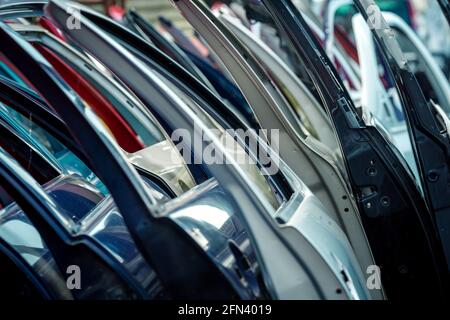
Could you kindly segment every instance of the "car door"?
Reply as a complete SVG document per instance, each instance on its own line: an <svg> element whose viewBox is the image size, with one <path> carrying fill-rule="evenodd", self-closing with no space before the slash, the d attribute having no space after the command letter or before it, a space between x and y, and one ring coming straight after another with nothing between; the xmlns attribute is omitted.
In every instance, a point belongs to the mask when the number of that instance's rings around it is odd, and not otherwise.
<svg viewBox="0 0 450 320"><path fill-rule="evenodd" d="M219 17L223 22L252 52L261 62L268 73L272 75L274 81L277 86L289 100L293 100L290 104L297 106L296 111L300 113L301 118L308 122L307 128L313 136L326 145L329 149L334 150L338 149L334 132L325 112L301 81L295 75L291 69L278 57L274 51L260 40L256 38L254 34L235 18L219 13Z"/></svg>
<svg viewBox="0 0 450 320"><path fill-rule="evenodd" d="M133 9L126 12L125 19L127 27L139 34L159 48L170 57L181 65L188 71L200 80L212 90L215 90L213 86L201 71L189 58L182 50L165 38L148 22Z"/></svg>
<svg viewBox="0 0 450 320"><path fill-rule="evenodd" d="M406 298L415 287L422 286L426 292L434 291L439 296L442 292L443 284L441 280L445 275L446 268L436 231L430 211L411 175L395 148L389 148L389 144L376 129L364 124L357 114L351 101L334 68L315 39L311 35L301 15L289 0L276 1L264 0L262 2L285 35L286 39L301 60L309 66L308 72L315 81L321 93L325 105L337 131L344 156L349 172L353 191L357 199L359 209L377 264L381 266L383 282L388 298L395 299ZM407 280L414 273L415 281ZM383 239L378 238L383 233Z"/></svg>
<svg viewBox="0 0 450 320"><path fill-rule="evenodd" d="M450 143L446 124L442 122L441 116L436 110L431 100L427 100L418 81L415 76L410 70L408 63L396 38L380 11L376 12L380 17L376 28L373 27L373 23L369 21L368 7L374 5L373 1L356 1L355 5L372 28L372 33L378 46L381 50L385 63L389 66L389 70L395 79L397 91L400 97L413 146L413 150L419 173L418 177L424 190L424 195L429 207L432 211L434 220L447 261L447 271L450 266L450 231L450 165L449 161L450 151ZM448 280L448 275L443 278Z"/></svg>
<svg viewBox="0 0 450 320"><path fill-rule="evenodd" d="M1 239L24 258L29 267L35 270L39 275L39 283L47 292L46 296L59 299L131 299L140 297L141 291L134 291L136 285L119 264L109 253L101 248L98 244L87 237L79 236L73 236L70 231L70 222L59 212L60 208L53 199L48 196L36 180L27 172L2 148L0 154L2 181L2 192L6 192L25 214L18 214L10 210L14 203L3 209L2 214ZM83 279L84 285L71 292L66 283L67 270L71 270L72 266L76 266L85 272ZM32 259L34 249L40 261ZM8 145L8 141L3 141L3 145ZM109 286L112 290L104 290ZM42 270L42 264L47 265ZM11 232L17 232L14 236Z"/></svg>
<svg viewBox="0 0 450 320"><path fill-rule="evenodd" d="M382 14L389 25L395 32L397 38L404 53L410 56L411 54L416 55L415 61L410 61L410 67L418 80L425 94L427 93L427 99L433 99L436 103L440 105L445 112L450 116L450 85L442 70L434 59L430 52L412 29L398 16L392 13L387 12ZM425 93L425 88L429 90Z"/></svg>
<svg viewBox="0 0 450 320"><path fill-rule="evenodd" d="M0 237L0 269L4 277L4 284L0 292L0 296L5 299L7 298L19 300L20 299L49 299L53 296L41 282L38 273L32 268L29 265L23 257L6 242Z"/></svg>
<svg viewBox="0 0 450 320"><path fill-rule="evenodd" d="M192 122L174 122L186 113L192 117L195 112L189 108L184 112L167 113L175 107L183 107L183 97L167 93L167 88L162 91L164 80L154 73L141 61L116 42L111 39L88 20L81 17L80 21L83 27L75 32L65 27L63 22L66 18L65 2L50 2L46 9L48 15L67 36L98 58L107 66L145 102L159 116L163 118L165 122L170 124L171 128L181 128L190 132L194 130ZM290 226L294 232L295 236L284 243L287 247L279 247L281 253L288 260L280 259L279 261L290 261L288 268L300 266L294 261L301 261L296 259L300 259L304 264L307 260L305 254L309 251L303 237L307 234L311 241L319 247L320 235L328 232L324 229L319 232L307 231L305 225L301 226L294 223L298 212L292 216L288 215L282 220L287 219L280 225L275 224L271 214L266 211L254 212L256 208L263 209L257 202L253 201L251 207L245 206L246 210L242 211L242 221L248 228L251 238L255 237L254 245L258 247L257 254L260 259L264 277L276 277L279 281L272 281L273 286L269 292L274 297L280 297L291 298L299 294L300 296L307 295L315 296L318 291L311 291L307 279L305 291L285 291L286 280L282 272L273 272L280 267L287 267L283 262L283 266L272 263L266 258L275 251L269 247L279 242L269 242L267 236L274 240L279 236L285 240L289 239L280 233L284 231L281 225L286 224ZM325 267L320 273L314 271L313 278L319 280L320 294L330 295L339 297L344 291L331 289L335 285L330 285L336 278L336 268L330 273L327 269L326 264L333 264L331 256L325 257L324 252L316 247L317 252L321 258L310 256L312 260L306 264L310 267ZM209 168L220 183L229 182L230 173L223 175L218 172L220 168L227 168L229 165L210 165ZM303 189L299 180L295 184L294 193L290 198L286 205L300 208L295 205L295 199L300 200L299 196ZM247 196L235 188L226 188L236 202L241 204L245 203ZM253 192L259 197L264 197L265 192L258 190L258 185L254 185L246 191ZM301 284L296 281L303 277L304 273L300 269L296 269L298 273L289 273L292 275L296 274L294 283ZM346 295L353 290L349 289L356 283L352 280L353 284L347 284L345 289ZM313 201L314 197L308 192L303 201ZM284 255L288 247L294 255L289 256ZM211 127L212 123L206 118L202 119ZM339 256L344 253L340 249L335 251ZM362 293L363 288L358 285L357 291ZM203 122L198 119L194 123L198 125ZM342 239L338 242L343 244L347 242ZM95 38L95 42L87 41ZM303 250L303 257L299 254ZM330 219L325 219L333 224ZM348 265L350 269L355 268ZM283 210L278 214L282 215ZM262 202L267 204L267 200ZM270 211L274 210L266 207ZM260 214L264 212L268 215ZM76 4L67 4L72 6ZM266 184L260 180L263 185ZM341 262L346 261L339 259ZM350 248L344 245L348 249Z"/></svg>
<svg viewBox="0 0 450 320"><path fill-rule="evenodd" d="M365 268L372 264L370 249L366 245L365 236L361 227L357 211L350 194L345 179L346 174L339 165L339 160L334 159L333 153L328 150L319 142L303 131L292 113L293 111L284 98L271 81L259 64L243 46L208 10L204 5L197 1L180 1L175 4L190 22L206 40L227 67L248 100L260 122L263 128L280 130L281 137L279 147L281 157L323 202L327 206L332 217L342 225L358 252L358 256Z"/></svg>
<svg viewBox="0 0 450 320"><path fill-rule="evenodd" d="M118 140L122 148L124 142L129 145L129 140L136 142L136 137L141 145L136 151L126 153L128 158L141 172L145 171L155 179L164 185L164 189L169 189L171 194L180 194L193 187L196 183L181 156L177 156L177 151L154 117L146 109L125 87L120 85L106 70L99 70L95 64L66 44L53 37L41 28L33 26L24 26L14 25L15 30L23 34L25 38L43 53L50 61L63 70L62 75L71 79L83 79L83 82L79 80L73 85L78 91L81 87L80 83L91 83L82 90L93 92L89 105L96 105L95 110L101 109L102 103L110 105L102 111L96 112L109 127L114 127L115 121L109 121L110 117L101 116L113 109L118 118L122 119L125 127L131 127L138 135L128 135ZM102 96L97 104L95 96ZM197 181L201 180L197 176Z"/></svg>
<svg viewBox="0 0 450 320"><path fill-rule="evenodd" d="M144 255L160 277L161 272L167 275L162 281L170 287L172 292L182 296L202 296L208 292L207 288L220 284L220 288L213 291L218 295L223 296L234 297L234 291L221 274L189 236L184 234L175 223L168 219L158 219L148 214L154 210L155 201L142 188L142 182L124 159L117 147L111 148L109 144L99 143L110 138L104 133L100 134L97 130L90 126L85 117L92 117L88 110L80 109L79 99L72 100L71 91L66 91L68 87L60 87L61 83L54 79L55 74L47 63L34 50L3 24L2 40L9 39L15 46L3 52L14 63L23 67L24 60L18 59L17 52L22 52L21 58L29 62L24 73L31 81L36 81L36 86L48 101L52 101L52 107L57 106L58 114L67 120L76 121L77 117L84 125L80 123L75 129L69 127L73 136L79 141L84 141L83 149L91 164L97 164L96 169L102 174L97 174L111 192L129 227L130 231ZM179 263L180 256L189 258L191 262L182 270L168 270L176 267ZM154 233L148 229L155 227L155 223L166 230L161 233ZM186 272L181 278L188 274L189 269L198 276L191 275L185 278L183 291L183 282L179 277L182 272ZM170 241L166 242L159 238L155 239L156 234L162 234L169 237ZM165 259L153 259L158 252L164 252ZM172 246L172 250L164 249L163 243ZM170 253L174 254L174 250L184 253L166 256ZM78 104L78 108L67 108L67 106ZM195 264L196 259L203 260L200 264ZM176 259L172 263L168 263L170 259ZM125 179L122 184L119 179ZM106 163L104 159L111 159ZM199 281L192 281L193 277ZM210 293L204 297L211 297ZM191 255L186 253L192 250ZM95 141L98 145L94 146Z"/></svg>

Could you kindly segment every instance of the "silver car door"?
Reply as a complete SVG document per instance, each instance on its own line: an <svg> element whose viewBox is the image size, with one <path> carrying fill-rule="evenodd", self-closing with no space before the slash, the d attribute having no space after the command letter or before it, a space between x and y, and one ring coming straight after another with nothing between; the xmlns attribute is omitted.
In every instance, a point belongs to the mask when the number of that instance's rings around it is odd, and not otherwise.
<svg viewBox="0 0 450 320"><path fill-rule="evenodd" d="M333 158L330 152L314 139L310 137L301 135L284 115L283 110L279 105L287 106L262 69L252 56L229 31L226 36L221 32L227 29L199 2L181 0L176 2L176 5L184 15L227 65L229 72L234 74L234 77L253 109L261 124L265 128L274 128L280 130L280 156L317 196L325 204L332 216L344 229L356 251L361 264L365 268L373 263L371 253L360 221L358 212L346 182L346 176ZM274 99L277 95L279 99ZM218 26L222 26L220 30ZM234 39L232 43L230 39Z"/></svg>
<svg viewBox="0 0 450 320"><path fill-rule="evenodd" d="M417 58L422 70L425 72L438 98L437 104L438 102L448 115L450 115L450 85L443 72L430 52L414 31L409 27L401 17L390 12L383 12L383 15L389 25L396 33L398 39L404 51L410 51L402 46L407 44L418 56Z"/></svg>
<svg viewBox="0 0 450 320"><path fill-rule="evenodd" d="M31 81L64 121L73 125L67 127L74 138L78 141L96 174L104 183L113 197L136 244L149 264L155 271L161 281L172 297L201 298L225 297L229 298L236 297L235 290L195 241L172 220L166 217L156 217L157 202L146 190L142 180L128 162L119 148L111 139L99 120L87 106L60 80L59 76L43 57L29 44L6 25L0 22L0 39L5 45L1 50L5 57L18 68L27 79ZM179 260L190 260L183 262Z"/></svg>
<svg viewBox="0 0 450 320"><path fill-rule="evenodd" d="M224 24L236 35L242 43L250 49L255 56L264 65L265 69L270 71L276 79L275 83L279 83L278 87L285 86L286 88L296 101L298 109L311 125L315 136L331 150L337 150L338 147L331 123L324 110L316 99L311 94L305 86L284 62L277 56L273 50L260 40L236 18L220 13L219 17Z"/></svg>

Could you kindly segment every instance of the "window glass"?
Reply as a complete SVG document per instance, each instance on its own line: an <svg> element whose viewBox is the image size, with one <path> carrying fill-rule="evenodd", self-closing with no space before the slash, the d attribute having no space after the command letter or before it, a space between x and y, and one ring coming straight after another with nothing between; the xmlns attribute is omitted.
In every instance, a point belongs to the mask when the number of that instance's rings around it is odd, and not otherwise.
<svg viewBox="0 0 450 320"><path fill-rule="evenodd" d="M109 193L104 185L92 171L74 154L70 151L54 137L46 131L39 127L32 121L13 109L4 104L3 104L0 112L0 116L9 116L16 121L14 124L16 128L25 130L28 134L29 138L46 150L53 158L48 161L56 161L66 174L76 174L84 178L89 182L96 186L105 195Z"/></svg>
<svg viewBox="0 0 450 320"><path fill-rule="evenodd" d="M268 176L264 176L254 160L250 158L243 148L236 141L234 137L226 130L222 127L203 110L201 108L198 104L175 86L171 84L169 80L159 73L154 70L159 77L176 95L178 97L191 108L208 128L213 130L212 131L226 148L236 159L240 159L238 155L245 155L246 159L245 161L238 161L238 164L261 192L276 211L280 205L280 200L275 192L275 188L270 183Z"/></svg>

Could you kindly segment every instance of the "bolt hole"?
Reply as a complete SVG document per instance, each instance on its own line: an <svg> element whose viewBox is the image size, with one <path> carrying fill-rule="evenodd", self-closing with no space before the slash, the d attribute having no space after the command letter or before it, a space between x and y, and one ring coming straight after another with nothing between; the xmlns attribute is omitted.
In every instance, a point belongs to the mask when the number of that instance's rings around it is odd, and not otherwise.
<svg viewBox="0 0 450 320"><path fill-rule="evenodd" d="M390 201L389 197L385 196L381 198L381 204L386 207L390 205Z"/></svg>
<svg viewBox="0 0 450 320"><path fill-rule="evenodd" d="M377 169L374 167L370 167L369 169L368 167L367 174L372 177L373 177L377 175Z"/></svg>
<svg viewBox="0 0 450 320"><path fill-rule="evenodd" d="M429 171L428 177L431 182L436 182L439 178L439 176L437 172L431 171L430 173Z"/></svg>

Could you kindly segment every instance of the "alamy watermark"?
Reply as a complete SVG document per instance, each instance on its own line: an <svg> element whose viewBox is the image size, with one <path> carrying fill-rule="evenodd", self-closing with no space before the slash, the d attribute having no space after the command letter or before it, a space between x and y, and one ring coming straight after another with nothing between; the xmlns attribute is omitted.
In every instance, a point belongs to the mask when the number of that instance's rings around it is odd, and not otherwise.
<svg viewBox="0 0 450 320"><path fill-rule="evenodd" d="M67 277L66 281L66 285L69 290L80 290L82 287L81 279L82 281L81 268L77 265L69 265L66 270ZM367 267L366 272L367 277L366 280L366 285L367 289L372 290L381 290L382 286L381 277L381 270L379 266L375 265L371 265Z"/></svg>
<svg viewBox="0 0 450 320"><path fill-rule="evenodd" d="M81 268L77 265L71 265L67 267L66 272L68 276L66 280L66 285L69 290L80 290L81 288Z"/></svg>
<svg viewBox="0 0 450 320"><path fill-rule="evenodd" d="M68 7L66 10L66 12L69 16L66 21L66 27L70 30L80 30L81 28L81 13L79 9L77 8L72 7Z"/></svg>
<svg viewBox="0 0 450 320"><path fill-rule="evenodd" d="M377 4L373 3L368 6L366 10L367 16L368 16L367 23L370 29L374 30L378 30L386 28L387 26L381 11Z"/></svg>
<svg viewBox="0 0 450 320"><path fill-rule="evenodd" d="M370 290L379 290L382 288L381 277L381 270L379 266L375 265L371 265L367 267L366 272L368 276L366 280L366 287Z"/></svg>
<svg viewBox="0 0 450 320"><path fill-rule="evenodd" d="M194 127L194 135L192 136L191 131L184 129L177 129L172 132L171 139L174 143L176 148L183 158L186 164L204 164L208 165L221 164L236 164L240 166L253 165L259 165L263 175L273 175L277 173L279 169L279 129L262 129L257 131L253 130L233 129L222 130L216 129L209 129L207 135L195 122ZM171 160L178 161L175 157ZM246 149L242 148L245 144Z"/></svg>

